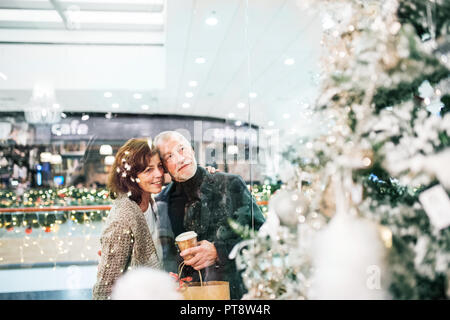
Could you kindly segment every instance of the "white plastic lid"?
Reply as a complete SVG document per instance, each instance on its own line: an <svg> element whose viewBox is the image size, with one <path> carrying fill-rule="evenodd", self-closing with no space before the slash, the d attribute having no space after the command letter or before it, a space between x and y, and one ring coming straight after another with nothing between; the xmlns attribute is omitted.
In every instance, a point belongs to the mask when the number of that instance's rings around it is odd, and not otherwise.
<svg viewBox="0 0 450 320"><path fill-rule="evenodd" d="M196 232L192 231L187 231L189 232L185 232L179 235L175 238L175 241L179 242L180 241L184 241L197 237L197 236Z"/></svg>

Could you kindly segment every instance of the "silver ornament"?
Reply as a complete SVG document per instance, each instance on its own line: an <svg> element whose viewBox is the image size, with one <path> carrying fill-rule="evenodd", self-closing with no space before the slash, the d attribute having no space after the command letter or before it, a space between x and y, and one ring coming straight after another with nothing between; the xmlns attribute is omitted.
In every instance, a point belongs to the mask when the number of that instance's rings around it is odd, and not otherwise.
<svg viewBox="0 0 450 320"><path fill-rule="evenodd" d="M281 224L290 227L296 226L299 222L299 218L307 213L308 208L309 204L307 198L298 190L294 190L280 189L273 195L269 202L269 210L275 213L279 219Z"/></svg>

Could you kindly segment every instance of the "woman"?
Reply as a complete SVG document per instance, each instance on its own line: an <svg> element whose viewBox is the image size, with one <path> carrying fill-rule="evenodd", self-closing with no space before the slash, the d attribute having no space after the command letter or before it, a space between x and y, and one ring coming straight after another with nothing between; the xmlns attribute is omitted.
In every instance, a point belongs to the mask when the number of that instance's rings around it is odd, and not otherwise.
<svg viewBox="0 0 450 320"><path fill-rule="evenodd" d="M108 186L111 198L115 200L107 220L106 225L101 237L101 256L97 276L97 281L93 289L93 299L110 299L113 284L122 273L134 267L141 266L162 269L162 250L158 238L156 206L152 198L152 194L156 194L161 191L163 184L164 170L158 154L155 149L149 146L149 141L145 139L130 139L118 151L108 179Z"/></svg>

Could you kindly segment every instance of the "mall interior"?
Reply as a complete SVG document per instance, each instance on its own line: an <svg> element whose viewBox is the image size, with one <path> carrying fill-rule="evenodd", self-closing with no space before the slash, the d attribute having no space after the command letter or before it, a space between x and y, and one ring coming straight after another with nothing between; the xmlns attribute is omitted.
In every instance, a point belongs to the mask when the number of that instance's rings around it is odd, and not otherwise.
<svg viewBox="0 0 450 320"><path fill-rule="evenodd" d="M424 28L405 28L414 0L390 0L383 4L353 0L339 0L329 15L314 6L314 1L278 0L0 0L0 299L91 300L101 252L100 240L112 203L107 184L117 152L131 137L151 140L163 131L178 131L192 144L198 165L241 176L268 223L272 245L264 244L271 253L269 263L255 263L273 267L257 281L245 283L253 297L289 299L308 298L309 278L303 264L291 267L277 265L275 256L297 252L290 239L304 249L308 232L321 231L339 210L374 220L384 249L392 253L392 246L408 242L408 259L404 268L386 268L396 273L386 295L367 294L355 284L348 291L367 298L405 298L449 297L450 262L448 202L448 175L435 170L448 160L449 119L443 116L449 106L449 27L445 1L430 1L426 24L436 18L436 32L423 36ZM419 127L413 136L402 141L403 127L397 120L381 120L395 105L420 107L436 120ZM353 234L354 230L367 230L355 224L342 227L339 239L327 238L332 252L352 248L352 240L375 252L369 231ZM424 42L425 52L435 58L424 59L401 39L412 30L423 34L409 38ZM353 263L353 257L366 257L361 251L341 253L337 263ZM322 296L343 299L356 297L331 290ZM440 185L432 200L419 192ZM441 131L425 137L420 131L436 128ZM337 267L344 275L327 282L353 278ZM417 160L414 164L402 160L404 155ZM397 98L407 90L415 91L405 98ZM429 146L421 147L426 139L435 139ZM426 119L414 108L413 117ZM433 217L433 206L443 209ZM425 294L416 292L422 283ZM417 61L432 64L427 69ZM279 189L280 196L268 202ZM409 76L395 76L395 72L403 72ZM362 279L372 273L364 269ZM165 185L172 180L166 172ZM281 246L272 246L283 237ZM426 16L412 15L417 21ZM436 46L425 46L436 39Z"/></svg>
<svg viewBox="0 0 450 320"><path fill-rule="evenodd" d="M9 0L0 2L0 176L2 208L23 207L44 208L33 212L2 212L0 235L0 298L9 299L90 299L92 286L95 281L101 227L112 201L105 194L107 179L116 151L130 138L152 138L162 131L175 130L186 136L194 148L198 164L240 175L248 185L277 184L277 166L273 161L280 145L280 131L291 129L288 124L298 120L290 111L293 107L306 106L314 97L317 58L319 47L315 17L303 14L294 1L262 1L150 0L128 1L107 0L97 1L39 1ZM73 211L45 211L45 206L79 206ZM81 207L99 205L99 211L89 212Z"/></svg>

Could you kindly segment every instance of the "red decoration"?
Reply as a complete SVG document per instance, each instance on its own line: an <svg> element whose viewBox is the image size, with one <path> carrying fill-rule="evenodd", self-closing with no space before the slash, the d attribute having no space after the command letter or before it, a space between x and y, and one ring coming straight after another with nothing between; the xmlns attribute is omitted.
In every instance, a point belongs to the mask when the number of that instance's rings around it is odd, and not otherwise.
<svg viewBox="0 0 450 320"><path fill-rule="evenodd" d="M185 282L190 282L192 281L192 277L188 277L182 278L180 279L178 275L172 272L169 272L170 276L174 278L175 280L179 282L179 288L178 286L177 290L180 290L180 287L181 288L186 286Z"/></svg>
<svg viewBox="0 0 450 320"><path fill-rule="evenodd" d="M26 228L25 233L27 234L31 234L32 233L32 229L33 228L30 227Z"/></svg>
<svg viewBox="0 0 450 320"><path fill-rule="evenodd" d="M47 233L51 232L51 227L46 227L45 230L46 234Z"/></svg>
<svg viewBox="0 0 450 320"><path fill-rule="evenodd" d="M9 227L8 227L5 229L9 232L13 231L15 229L11 226Z"/></svg>
<svg viewBox="0 0 450 320"><path fill-rule="evenodd" d="M98 256L101 256L101 250L98 251Z"/></svg>

